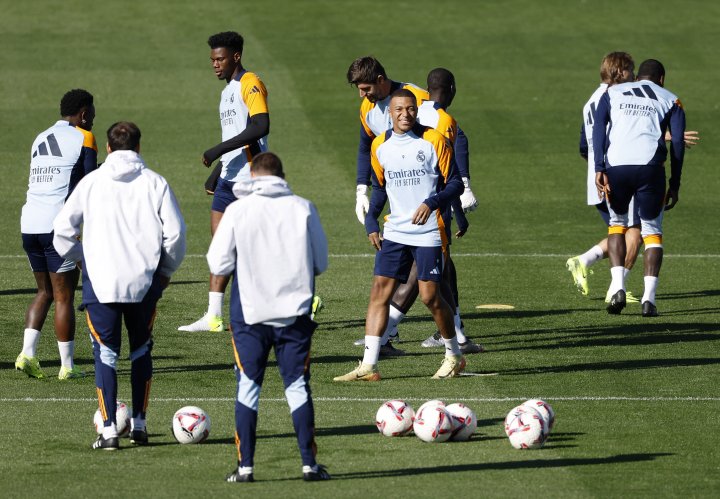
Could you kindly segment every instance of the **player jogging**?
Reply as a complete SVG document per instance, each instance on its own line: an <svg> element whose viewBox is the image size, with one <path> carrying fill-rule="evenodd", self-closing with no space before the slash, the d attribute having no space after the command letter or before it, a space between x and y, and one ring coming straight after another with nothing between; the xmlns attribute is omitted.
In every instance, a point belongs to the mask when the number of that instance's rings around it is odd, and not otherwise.
<svg viewBox="0 0 720 499"><path fill-rule="evenodd" d="M60 114L62 118L51 127L39 134L32 145L29 180L26 202L22 209L21 222L22 241L37 285L37 293L26 312L23 347L15 362L15 367L31 377L44 378L36 352L42 328L51 305L55 303L54 327L59 349L61 365L58 378L62 380L83 377L84 373L74 365L74 345L75 323L74 294L78 277L77 267L74 261L60 258L53 245L53 221L74 188L83 176L97 168L97 148L92 130L95 112L93 95L83 89L74 89L63 95L60 104Z"/></svg>
<svg viewBox="0 0 720 499"><path fill-rule="evenodd" d="M204 152L200 161L208 168L218 157L222 164L221 173L214 190L211 212L211 234L213 236L227 206L236 199L232 190L234 183L250 179L249 164L254 156L267 150L267 137L270 125L267 100L267 90L257 75L245 69L241 62L244 43L243 37L235 32L223 32L211 36L208 41L213 69L217 78L227 83L221 94L219 110L222 142ZM192 324L181 326L177 330L191 332L206 331L219 332L224 330L222 307L229 276L218 276L211 274L208 309L204 316Z"/></svg>
<svg viewBox="0 0 720 499"><path fill-rule="evenodd" d="M389 303L398 281L406 282L413 260L417 264L419 291L422 301L430 310L446 345L446 355L439 370L435 373L434 378L456 377L464 368L465 360L460 351L453 325L453 312L438 290L443 268L443 247L446 243L445 221L441 215L450 202L463 192L462 180L453 166L451 146L441 133L417 123L417 101L414 93L405 88L394 91L389 103L393 128L375 138L372 144L373 191L366 224L369 241L376 250L375 271L366 320L365 353L358 367L345 375L336 377L334 381L379 381L380 375L377 366L381 336L387 325ZM388 199L390 203L390 214L384 226L382 242L377 219Z"/></svg>

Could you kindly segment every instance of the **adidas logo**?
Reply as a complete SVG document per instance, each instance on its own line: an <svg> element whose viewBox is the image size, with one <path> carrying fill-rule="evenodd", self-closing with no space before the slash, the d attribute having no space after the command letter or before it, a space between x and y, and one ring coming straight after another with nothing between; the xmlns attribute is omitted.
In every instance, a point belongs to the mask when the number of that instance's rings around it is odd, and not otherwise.
<svg viewBox="0 0 720 499"><path fill-rule="evenodd" d="M430 275L439 275L440 273L438 267L434 267L430 272Z"/></svg>

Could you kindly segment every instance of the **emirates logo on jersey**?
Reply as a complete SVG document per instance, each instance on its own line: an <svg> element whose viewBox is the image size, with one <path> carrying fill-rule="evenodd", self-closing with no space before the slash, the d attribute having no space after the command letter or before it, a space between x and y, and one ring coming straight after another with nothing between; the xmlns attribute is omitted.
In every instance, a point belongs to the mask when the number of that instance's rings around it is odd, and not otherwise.
<svg viewBox="0 0 720 499"><path fill-rule="evenodd" d="M419 150L417 154L416 159L419 163L422 163L426 160L424 152L421 150Z"/></svg>

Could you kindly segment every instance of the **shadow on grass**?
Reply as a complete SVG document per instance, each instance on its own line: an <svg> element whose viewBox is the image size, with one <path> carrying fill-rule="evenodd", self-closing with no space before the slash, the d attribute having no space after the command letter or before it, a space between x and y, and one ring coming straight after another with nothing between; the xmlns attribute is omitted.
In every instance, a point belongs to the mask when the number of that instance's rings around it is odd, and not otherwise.
<svg viewBox="0 0 720 499"><path fill-rule="evenodd" d="M14 289L0 290L0 296L24 295L33 295L37 293L37 288L26 288L22 289Z"/></svg>
<svg viewBox="0 0 720 499"><path fill-rule="evenodd" d="M623 454L605 457L593 458L530 459L519 461L511 461L480 463L471 463L441 466L405 468L389 470L367 471L344 473L332 473L333 479L368 479L411 476L412 475L439 474L458 472L500 470L561 468L577 466L591 466L624 463L652 461L658 458L675 455L668 453L649 453L639 454Z"/></svg>
<svg viewBox="0 0 720 499"><path fill-rule="evenodd" d="M715 365L720 364L720 358L682 358L678 359L646 359L600 362L552 366L543 366L500 371L500 375L531 375L543 373L558 373L611 370L629 370L648 369Z"/></svg>

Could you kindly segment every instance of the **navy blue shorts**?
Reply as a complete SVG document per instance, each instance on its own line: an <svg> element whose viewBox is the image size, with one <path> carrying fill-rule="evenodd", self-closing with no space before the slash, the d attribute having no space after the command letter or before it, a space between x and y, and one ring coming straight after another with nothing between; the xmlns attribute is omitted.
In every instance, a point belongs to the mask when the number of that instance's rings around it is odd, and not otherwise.
<svg viewBox="0 0 720 499"><path fill-rule="evenodd" d="M407 281L413 262L415 262L417 267L418 280L440 282L442 275L444 262L443 261L442 247L421 247L402 244L385 239L382 243L381 250L376 253L374 275L393 278L403 283Z"/></svg>
<svg viewBox="0 0 720 499"><path fill-rule="evenodd" d="M213 199L211 209L213 211L224 213L228 205L237 200L237 199L232 190L235 182L231 182L221 178L219 178L213 195Z"/></svg>
<svg viewBox="0 0 720 499"><path fill-rule="evenodd" d="M634 196L637 213L642 220L652 220L658 217L663 210L666 190L666 180L664 167L660 165L623 165L611 167L606 170L611 191L609 200L610 206L615 213L623 215L628 213L631 200Z"/></svg>
<svg viewBox="0 0 720 499"><path fill-rule="evenodd" d="M30 265L33 272L44 272L61 273L70 271L75 269L76 265L74 261L64 259L58 255L52 243L54 234L52 232L41 234L28 234L22 233L23 248L27 254Z"/></svg>

